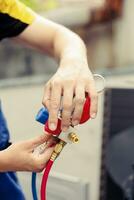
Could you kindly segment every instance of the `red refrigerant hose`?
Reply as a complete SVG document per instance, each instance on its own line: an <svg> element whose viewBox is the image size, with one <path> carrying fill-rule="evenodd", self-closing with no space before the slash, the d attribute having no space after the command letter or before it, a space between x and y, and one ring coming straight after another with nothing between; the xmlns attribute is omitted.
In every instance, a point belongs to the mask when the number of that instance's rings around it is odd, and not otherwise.
<svg viewBox="0 0 134 200"><path fill-rule="evenodd" d="M46 188L49 174L51 169L54 162L54 161L50 159L47 164L46 167L45 171L44 172L41 185L41 189L40 193L41 197L41 200L46 200Z"/></svg>

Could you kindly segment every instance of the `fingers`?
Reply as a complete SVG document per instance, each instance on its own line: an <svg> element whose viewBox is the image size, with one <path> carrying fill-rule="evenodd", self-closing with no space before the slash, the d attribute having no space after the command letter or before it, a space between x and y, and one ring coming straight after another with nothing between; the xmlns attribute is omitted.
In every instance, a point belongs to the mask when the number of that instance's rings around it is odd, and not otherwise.
<svg viewBox="0 0 134 200"><path fill-rule="evenodd" d="M98 99L98 95L95 88L95 83L92 75L90 71L86 70L81 72L77 74L75 70L70 72L71 76L66 76L66 70L62 69L52 78L46 86L45 89L45 94L43 99L43 103L48 109L49 107L49 127L52 131L56 129L57 127L58 115L61 104L61 99L63 96L62 107L62 130L65 131L69 128L71 122L74 126L79 124L82 115L84 103L85 103L85 93L89 93L88 94L91 100L90 114L91 118L95 118L97 113Z"/></svg>
<svg viewBox="0 0 134 200"><path fill-rule="evenodd" d="M62 89L61 86L60 82L59 84L58 81L56 81L52 83L51 86L51 97L49 111L49 127L51 130L55 130L57 126L58 114L60 106L61 96Z"/></svg>
<svg viewBox="0 0 134 200"><path fill-rule="evenodd" d="M37 156L35 160L34 158L34 169L33 170L37 172L41 172L45 167L47 162L48 162L51 157L52 153L54 149L54 147L49 147L51 148L46 149L44 153L40 154L38 157Z"/></svg>
<svg viewBox="0 0 134 200"><path fill-rule="evenodd" d="M45 134L38 136L37 137L26 142L27 148L31 149L32 150L38 146L44 143L50 139L51 137L51 135L46 133L47 134L43 133Z"/></svg>
<svg viewBox="0 0 134 200"><path fill-rule="evenodd" d="M78 125L81 118L82 112L83 112L83 108L85 100L85 89L84 84L80 83L76 88L75 93L75 101L74 99L75 103L75 106L72 118L72 123L74 126Z"/></svg>
<svg viewBox="0 0 134 200"><path fill-rule="evenodd" d="M44 138L44 136L40 136L35 139L34 139L30 141L32 145L33 145L31 149L30 150L28 155L29 155L31 159L28 160L30 161L28 161L30 166L29 171L33 171L40 172L45 168L46 164L51 157L51 155L54 149L55 144L57 143L54 137L50 137L52 136L46 134ZM34 152L32 151L36 148L35 151ZM36 150L36 149L37 149L37 153ZM33 146L34 146L34 147L33 149ZM47 143L44 143L45 142Z"/></svg>
<svg viewBox="0 0 134 200"><path fill-rule="evenodd" d="M37 155L41 154L45 152L47 148L55 146L57 142L56 138L52 136L48 141L42 144L35 149L34 150L34 155L36 152L36 156Z"/></svg>
<svg viewBox="0 0 134 200"><path fill-rule="evenodd" d="M49 111L50 101L51 89L50 84L46 84L44 91L44 95L42 103Z"/></svg>
<svg viewBox="0 0 134 200"><path fill-rule="evenodd" d="M65 131L69 128L70 124L70 123L72 112L73 96L73 88L70 86L71 87L67 86L64 88L63 98L62 107L63 105L62 112L62 130Z"/></svg>
<svg viewBox="0 0 134 200"><path fill-rule="evenodd" d="M95 118L97 114L98 102L98 96L97 92L93 83L89 83L91 84L88 86L88 93L90 97L91 100L90 113L91 118L95 119L93 118Z"/></svg>
<svg viewBox="0 0 134 200"><path fill-rule="evenodd" d="M45 152L42 154L41 153L39 160L40 158L40 161L43 165L44 166L50 158L53 152L54 148L55 147L49 147L51 148L47 148Z"/></svg>

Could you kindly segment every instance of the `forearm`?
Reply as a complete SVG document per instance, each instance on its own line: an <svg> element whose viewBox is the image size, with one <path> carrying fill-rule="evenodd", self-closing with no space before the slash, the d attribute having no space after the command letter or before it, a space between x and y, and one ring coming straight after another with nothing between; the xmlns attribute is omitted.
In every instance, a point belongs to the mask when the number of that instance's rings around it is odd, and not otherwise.
<svg viewBox="0 0 134 200"><path fill-rule="evenodd" d="M8 167L7 159L8 161L8 159L6 155L6 150L2 150L4 151L0 151L0 172L4 172L7 171Z"/></svg>
<svg viewBox="0 0 134 200"><path fill-rule="evenodd" d="M80 37L65 27L48 20L43 18L39 16L38 15L34 23L27 28L24 32L17 37L18 39L31 46L43 52L46 52L53 56L54 56L62 62L65 59L69 61L70 60L78 60L85 63L87 67L87 62L86 49L84 43L80 38Z"/></svg>

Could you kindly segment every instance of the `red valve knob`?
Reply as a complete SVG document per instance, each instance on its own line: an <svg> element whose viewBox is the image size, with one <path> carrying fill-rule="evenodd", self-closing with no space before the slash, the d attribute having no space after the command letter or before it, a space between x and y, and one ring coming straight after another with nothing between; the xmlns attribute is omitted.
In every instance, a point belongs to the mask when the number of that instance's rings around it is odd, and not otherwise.
<svg viewBox="0 0 134 200"><path fill-rule="evenodd" d="M44 130L49 133L53 135L59 135L60 134L62 130L61 129L61 121L62 120L58 119L57 127L54 131L49 129L48 120L46 123L44 127Z"/></svg>
<svg viewBox="0 0 134 200"><path fill-rule="evenodd" d="M91 101L90 103L90 98L91 97L87 96L85 102L83 109L83 112L81 117L80 124L82 124L89 120L90 116L90 107Z"/></svg>

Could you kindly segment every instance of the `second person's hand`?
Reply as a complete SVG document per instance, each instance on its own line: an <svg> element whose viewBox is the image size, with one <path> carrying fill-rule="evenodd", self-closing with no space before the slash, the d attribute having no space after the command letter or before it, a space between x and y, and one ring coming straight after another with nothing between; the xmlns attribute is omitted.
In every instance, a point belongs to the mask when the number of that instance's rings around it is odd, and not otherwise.
<svg viewBox="0 0 134 200"><path fill-rule="evenodd" d="M97 113L98 96L96 91L93 76L86 63L81 63L75 60L76 61L69 61L62 63L62 64L59 68L55 74L48 82L45 87L45 89L43 101L44 106L48 108L49 112L49 127L51 130L55 130L57 125L58 112L59 112L61 101L61 96L62 98L62 130L65 131L69 128L71 122L74 126L79 124L81 117L85 100L85 92L86 94L87 92L91 99L91 103L90 114L91 118L95 118Z"/></svg>
<svg viewBox="0 0 134 200"><path fill-rule="evenodd" d="M1 151L1 163L0 170L1 172L8 171L30 171L41 172L45 167L47 162L50 158L53 151L54 147L50 147L46 148L42 154L33 153L35 148L49 140L48 144L50 141L50 145L52 143L52 139L50 135L45 134L32 139L12 144L12 145L5 150L3 151Z"/></svg>

